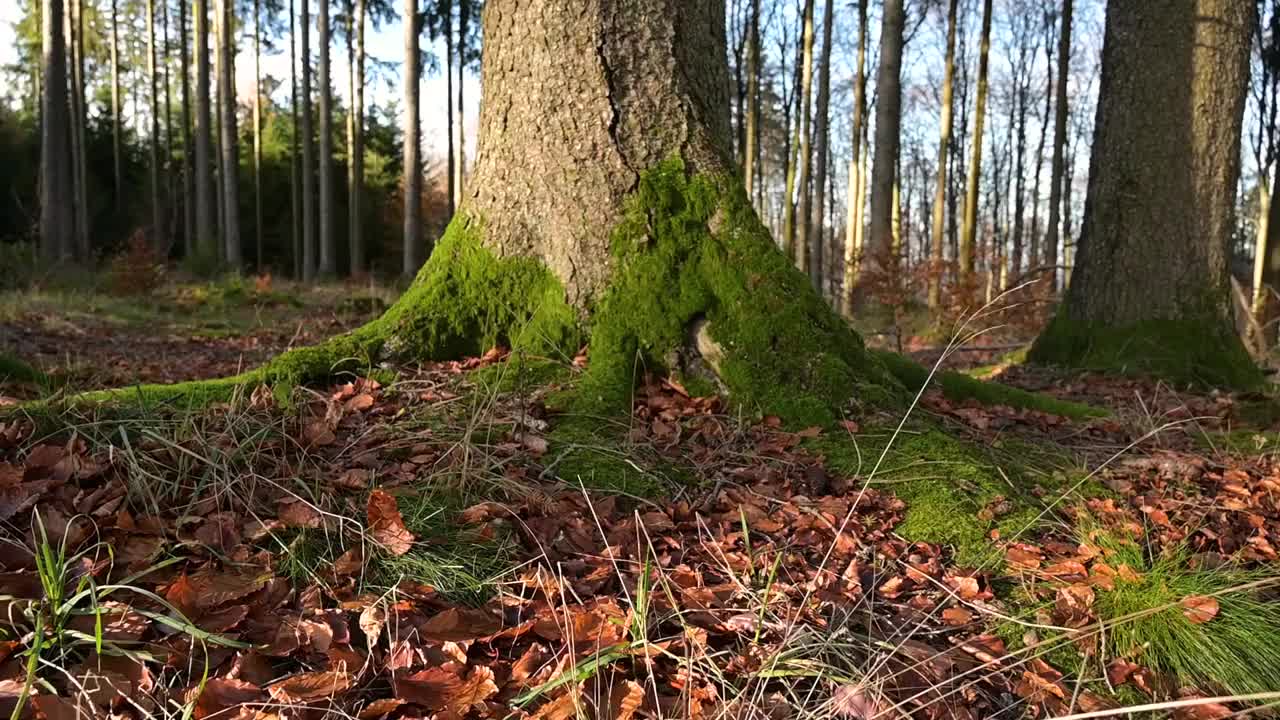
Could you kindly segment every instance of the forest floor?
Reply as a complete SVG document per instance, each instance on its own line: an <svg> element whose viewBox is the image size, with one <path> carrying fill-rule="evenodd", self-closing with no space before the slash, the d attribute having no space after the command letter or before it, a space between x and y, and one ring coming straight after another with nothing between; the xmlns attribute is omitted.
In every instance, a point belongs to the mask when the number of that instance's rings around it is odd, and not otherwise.
<svg viewBox="0 0 1280 720"><path fill-rule="evenodd" d="M1179 391L1153 380L999 365L975 371L997 382L1094 405L1107 415L1078 420L1010 406L955 402L927 389L908 415L848 419L832 427L796 428L730 413L717 398L694 397L670 378L644 377L629 417L582 417L560 410L556 398L581 373L582 359L514 358L497 349L478 359L395 368L382 381L353 377L323 388L299 388L287 406L250 387L236 403L203 410L103 416L74 411L36 423L15 415L0 423L0 708L12 717L379 718L696 718L1095 717L1154 703L1146 717L1223 718L1267 714L1280 698L1280 586L1275 544L1280 542L1280 415L1271 396ZM51 373L52 381L0 384L0 396L22 399L65 389L220 376L357 324L381 307L339 287L312 291L211 285L191 310L177 300L196 290L169 287L148 300L47 296L0 298L0 346ZM975 352L963 364L991 361Z"/></svg>

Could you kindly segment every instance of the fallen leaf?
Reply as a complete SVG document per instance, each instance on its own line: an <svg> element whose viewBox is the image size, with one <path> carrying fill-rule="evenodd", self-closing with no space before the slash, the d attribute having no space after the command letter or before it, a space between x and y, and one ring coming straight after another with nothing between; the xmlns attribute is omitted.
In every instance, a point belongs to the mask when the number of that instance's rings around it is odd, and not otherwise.
<svg viewBox="0 0 1280 720"><path fill-rule="evenodd" d="M411 548L415 538L406 527L394 497L379 488L373 491L368 499L367 512L370 531L374 540L392 554L398 556L406 554Z"/></svg>
<svg viewBox="0 0 1280 720"><path fill-rule="evenodd" d="M336 695L350 688L353 682L352 676L346 672L322 671L301 673L273 683L268 689L274 699L281 702L309 702Z"/></svg>
<svg viewBox="0 0 1280 720"><path fill-rule="evenodd" d="M1192 595L1181 601L1184 616L1194 624L1203 624L1213 619L1219 613L1219 604L1216 598L1200 595Z"/></svg>

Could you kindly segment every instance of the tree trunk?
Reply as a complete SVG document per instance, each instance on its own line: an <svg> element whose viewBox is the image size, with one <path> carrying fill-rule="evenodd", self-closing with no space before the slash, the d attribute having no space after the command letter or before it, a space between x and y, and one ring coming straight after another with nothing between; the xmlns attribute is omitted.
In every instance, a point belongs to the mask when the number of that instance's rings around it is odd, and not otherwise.
<svg viewBox="0 0 1280 720"><path fill-rule="evenodd" d="M254 0L253 13L254 70L253 125L254 208L255 212L254 229L256 251L255 266L258 273L264 273L264 231L262 201L262 107L261 48L261 0Z"/></svg>
<svg viewBox="0 0 1280 720"><path fill-rule="evenodd" d="M187 0L178 0L179 18L178 34L180 39L181 103L182 142L182 164L183 246L184 257L190 259L195 253L195 226L194 189L192 173L193 140L191 126L190 59L188 33Z"/></svg>
<svg viewBox="0 0 1280 720"><path fill-rule="evenodd" d="M932 220L930 240L931 261L928 285L928 307L935 312L940 309L943 266L943 248L945 228L945 207L948 182L948 162L953 124L953 81L955 66L955 51L958 15L958 0L950 0L948 8L948 24L942 95L937 181L932 208Z"/></svg>
<svg viewBox="0 0 1280 720"><path fill-rule="evenodd" d="M147 37L148 69L150 92L151 135L149 145L149 171L151 198L153 247L159 250L167 248L168 243L164 233L166 226L162 201L160 158L160 100L155 25L156 8L154 0L147 0Z"/></svg>
<svg viewBox="0 0 1280 720"><path fill-rule="evenodd" d="M118 213L122 209L123 193L121 154L121 124L118 37L118 0L111 0L111 31L110 46L111 68L111 95L114 203Z"/></svg>
<svg viewBox="0 0 1280 720"><path fill-rule="evenodd" d="M1051 163L1050 196L1045 244L1046 264L1051 265L1057 264L1059 237L1059 229L1062 219L1061 207L1065 166L1065 152L1068 112L1067 84L1069 75L1073 10L1073 0L1064 0L1059 39L1054 129L1054 141ZM1057 290L1057 270L1050 272L1051 289Z"/></svg>
<svg viewBox="0 0 1280 720"><path fill-rule="evenodd" d="M785 252L789 257L793 256L796 232L796 210L795 195L798 172L799 154L801 144L800 93L803 71L805 14L802 10L795 46L795 59L790 97L787 103L785 130L788 134L785 151L787 165L785 170L783 208L783 232L782 245Z"/></svg>
<svg viewBox="0 0 1280 720"><path fill-rule="evenodd" d="M168 194L166 205L166 228L165 232L166 244L163 250L166 257L171 253L174 238L178 230L174 196L176 186L173 129L173 117L171 103L171 85L170 78L172 46L171 41L169 16L170 10L168 0L162 0L160 8L163 41L161 45L159 62L162 70L161 90L164 106L164 130L165 146L164 159L166 186Z"/></svg>
<svg viewBox="0 0 1280 720"><path fill-rule="evenodd" d="M447 174L448 214L451 218L457 211L455 135L453 78L454 46L452 8L452 0L441 0L440 4L442 13L443 33L446 46L445 56L446 66L446 98Z"/></svg>
<svg viewBox="0 0 1280 720"><path fill-rule="evenodd" d="M458 0L459 14L459 26L457 48L458 59L457 74L457 100L455 108L455 126L457 134L457 141L455 145L454 180L455 206L461 206L463 197L466 173L466 140L464 99L467 56L467 36L471 0Z"/></svg>
<svg viewBox="0 0 1280 720"><path fill-rule="evenodd" d="M347 220L349 257L352 250L352 230L357 224L356 216L351 212L355 193L354 161L355 107L355 94L356 76L355 72L354 7L354 0L344 0L344 6L346 23L348 83L347 87L348 107L345 116L345 123L347 158L346 166L347 182ZM358 271L354 265L350 268L353 273Z"/></svg>
<svg viewBox="0 0 1280 720"><path fill-rule="evenodd" d="M366 264L363 231L364 155L364 109L366 0L355 0L355 55L356 59L354 71L355 83L352 113L354 117L351 151L352 181L350 197L349 213L352 219L349 238L351 270L353 274L367 271Z"/></svg>
<svg viewBox="0 0 1280 720"><path fill-rule="evenodd" d="M893 197L896 183L896 169L899 151L901 118L901 71L904 37L905 14L902 0L885 0L881 32L880 60L877 81L875 148L870 186L870 241L864 257L864 267L875 270L877 275L894 272L894 268L886 265L892 258Z"/></svg>
<svg viewBox="0 0 1280 720"><path fill-rule="evenodd" d="M747 88L747 106L745 124L745 145L743 161L745 186L748 196L754 197L756 188L759 163L760 135L760 93L761 57L760 0L751 0L747 56L748 73Z"/></svg>
<svg viewBox="0 0 1280 720"><path fill-rule="evenodd" d="M297 59L298 54L296 28L297 24L296 11L294 0L290 0L289 9L290 61L290 106L291 122L290 147L291 237L293 276L297 281L303 279L304 273L303 246L301 170L299 160L299 130Z"/></svg>
<svg viewBox="0 0 1280 720"><path fill-rule="evenodd" d="M73 13L72 31L68 34L74 38L72 45L73 60L72 119L74 136L72 141L75 157L75 170L73 174L75 181L75 234L76 238L75 257L82 261L91 261L87 179L88 175L86 126L87 116L87 107L85 91L85 42L84 37L85 29L83 0L72 0Z"/></svg>
<svg viewBox="0 0 1280 720"><path fill-rule="evenodd" d="M402 273L408 278L416 274L424 259L424 249L420 224L421 184L422 180L420 155L419 80L421 67L419 43L420 25L418 14L417 0L405 0L404 11L404 40L405 52L404 81L404 134L403 203L404 207L402 248L403 254Z"/></svg>
<svg viewBox="0 0 1280 720"><path fill-rule="evenodd" d="M193 0L193 25L195 38L196 84L195 155L195 247L203 262L209 262L219 255L214 225L215 199L212 172L211 112L208 31L208 0Z"/></svg>
<svg viewBox="0 0 1280 720"><path fill-rule="evenodd" d="M854 316L854 290L858 277L858 265L860 260L864 197L861 191L865 185L864 161L861 150L864 144L865 130L866 59L868 27L868 0L858 0L859 22L857 64L855 73L851 143L852 148L848 174L846 232L844 244L843 293L841 308L843 316L850 319Z"/></svg>
<svg viewBox="0 0 1280 720"><path fill-rule="evenodd" d="M1031 354L1034 359L1077 366L1122 368L1156 373L1174 380L1234 386L1255 386L1262 380L1233 328L1226 249L1234 228L1234 210L1253 24L1257 21L1255 4L1228 0L1151 0L1140 3L1111 3L1107 14L1101 80L1084 221L1073 281L1055 319L1036 342Z"/></svg>
<svg viewBox="0 0 1280 720"><path fill-rule="evenodd" d="M238 270L243 266L239 218L238 155L238 139L236 109L237 103L234 80L234 51L233 0L221 0L220 71L219 83L221 148L220 178L222 183L224 216L223 236L224 242L224 260L230 268Z"/></svg>
<svg viewBox="0 0 1280 720"><path fill-rule="evenodd" d="M990 39L992 19L992 0L984 0L974 123L972 156L966 186L964 222L959 250L959 270L962 286L967 290L972 282L975 269L974 254L978 220L977 216L979 187L982 159L983 136L988 85Z"/></svg>
<svg viewBox="0 0 1280 720"><path fill-rule="evenodd" d="M602 0L490 0L485 4L482 85L485 89L471 191L417 281L382 319L322 346L289 353L266 370L305 376L383 356L450 357L506 342L515 352L575 353L591 330L584 402L603 407L629 406L638 365L677 373L702 368L717 377L735 405L809 424L833 422L843 411L905 403L903 390L774 245L752 210L733 161L723 0L634 0L616 5Z"/></svg>
<svg viewBox="0 0 1280 720"><path fill-rule="evenodd" d="M44 78L41 103L40 247L42 260L48 263L72 260L74 256L75 245L73 215L74 202L72 184L71 152L69 147L70 129L67 89L67 45L64 35L65 26L63 0L42 0L42 74Z"/></svg>
<svg viewBox="0 0 1280 720"><path fill-rule="evenodd" d="M302 161L300 170L302 194L303 255L302 276L305 282L315 281L317 269L317 254L315 191L315 141L313 123L310 54L310 0L302 0L299 25L301 33L300 61L302 69Z"/></svg>
<svg viewBox="0 0 1280 720"><path fill-rule="evenodd" d="M1053 264L1043 253L1041 241L1040 212L1040 183L1044 158L1044 152L1048 134L1051 106L1054 94L1054 68L1052 43L1046 41L1045 53L1046 59L1046 83L1045 98L1037 147L1034 157L1032 190L1031 195L1032 206L1030 246L1028 256L1028 264L1032 266L1039 264Z"/></svg>
<svg viewBox="0 0 1280 720"><path fill-rule="evenodd" d="M1255 288L1254 312L1259 324L1266 330L1261 341L1267 349L1274 345L1277 334L1276 318L1280 317L1280 299L1276 294L1280 289L1280 202L1276 202L1267 192L1267 216L1265 224L1260 230L1262 241L1256 251ZM1274 175L1270 190L1280 189L1280 162L1273 162ZM1264 181L1263 190L1267 189Z"/></svg>
<svg viewBox="0 0 1280 720"><path fill-rule="evenodd" d="M319 54L318 70L319 94L319 199L318 203L319 219L319 276L329 278L337 275L337 244L334 219L332 112L332 89L330 67L330 45L331 31L329 6L330 0L320 0L317 16L317 39Z"/></svg>
<svg viewBox="0 0 1280 720"><path fill-rule="evenodd" d="M804 11L803 52L801 84L798 98L800 105L798 188L797 187L799 209L795 224L795 239L793 245L793 257L797 266L803 273L808 271L809 240L813 198L812 193L812 86L814 63L815 0L805 0Z"/></svg>
<svg viewBox="0 0 1280 720"><path fill-rule="evenodd" d="M825 235L824 224L827 187L830 123L829 118L832 35L834 19L834 0L827 0L824 13L823 43L820 62L817 100L814 155L816 164L812 186L814 199L809 222L810 229L809 274L814 285L821 292L825 286L824 279L824 255Z"/></svg>

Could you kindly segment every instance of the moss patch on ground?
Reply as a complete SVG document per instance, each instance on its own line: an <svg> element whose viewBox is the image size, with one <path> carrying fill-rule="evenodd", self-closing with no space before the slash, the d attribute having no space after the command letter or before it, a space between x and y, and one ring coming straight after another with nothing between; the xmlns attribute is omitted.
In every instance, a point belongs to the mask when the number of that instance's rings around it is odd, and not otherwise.
<svg viewBox="0 0 1280 720"><path fill-rule="evenodd" d="M1221 327L1218 323L1193 320L1149 320L1130 327L1101 327L1085 323L1061 311L1037 338L1027 356L1031 362L1108 372L1152 374L1178 384L1243 389L1257 388L1263 384L1263 375L1248 354L1239 338L1230 327Z"/></svg>
<svg viewBox="0 0 1280 720"><path fill-rule="evenodd" d="M1061 400L1045 395L1032 393L997 383L980 380L963 373L948 371L940 371L933 375L932 382L950 400L960 402L972 400L989 405L1004 405L1015 408L1035 410L1074 419L1085 419L1108 416L1108 410L1084 404ZM885 351L872 351L897 379L910 390L917 391L929 378L929 370L923 366L902 355Z"/></svg>

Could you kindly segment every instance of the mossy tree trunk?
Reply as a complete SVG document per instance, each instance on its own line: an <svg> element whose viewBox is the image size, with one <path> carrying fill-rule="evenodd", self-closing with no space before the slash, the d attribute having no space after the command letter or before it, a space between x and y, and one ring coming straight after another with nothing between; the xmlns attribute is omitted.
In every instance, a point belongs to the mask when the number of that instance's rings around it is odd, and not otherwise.
<svg viewBox="0 0 1280 720"><path fill-rule="evenodd" d="M1256 14L1255 4L1233 0L1153 0L1139 3L1111 3L1107 15L1102 78L1080 250L1065 302L1030 354L1035 360L1082 366L1097 366L1155 372L1176 380L1238 386L1256 384L1260 378L1234 331L1229 300L1227 249L1234 226L1234 201L1240 167L1241 126L1249 71L1249 51Z"/></svg>
<svg viewBox="0 0 1280 720"><path fill-rule="evenodd" d="M896 403L903 389L774 244L750 203L732 159L724 0L490 0L483 9L485 100L480 111L477 159L464 203L410 290L381 319L324 345L287 353L263 369L263 381L330 373L345 358L372 362L389 357L439 358L481 351L494 343L568 359L587 341L590 366L579 397L590 404L625 405L639 370L709 374L738 405L800 422L828 422L845 410Z"/></svg>

